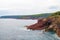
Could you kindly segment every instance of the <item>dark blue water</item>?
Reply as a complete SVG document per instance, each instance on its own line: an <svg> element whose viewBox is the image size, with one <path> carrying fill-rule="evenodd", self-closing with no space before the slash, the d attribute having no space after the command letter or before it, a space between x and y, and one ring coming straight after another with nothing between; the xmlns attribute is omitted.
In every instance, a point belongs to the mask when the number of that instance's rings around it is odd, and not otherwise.
<svg viewBox="0 0 60 40"><path fill-rule="evenodd" d="M24 26L33 24L37 22L37 20L22 20L10 19L0 19L0 40L60 40L54 35L56 34L52 34L45 32L41 31L43 30L39 30L37 31L38 30L33 31L31 30L27 30L25 26L24 28Z"/></svg>

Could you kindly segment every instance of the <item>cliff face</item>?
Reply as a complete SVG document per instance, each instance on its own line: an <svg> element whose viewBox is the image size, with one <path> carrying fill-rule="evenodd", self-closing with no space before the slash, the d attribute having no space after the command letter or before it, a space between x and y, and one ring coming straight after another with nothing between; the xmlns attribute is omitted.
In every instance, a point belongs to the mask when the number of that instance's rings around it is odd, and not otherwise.
<svg viewBox="0 0 60 40"><path fill-rule="evenodd" d="M41 30L45 28L45 25L47 21L44 17L44 19L39 19L37 23L33 24L34 25L27 26L27 29L36 30Z"/></svg>
<svg viewBox="0 0 60 40"><path fill-rule="evenodd" d="M46 29L43 31L47 32L50 31L54 31L60 38L60 12L57 12L55 13L50 16L46 18L38 19L38 22L32 25L28 26L27 25L27 29L36 30L41 30Z"/></svg>

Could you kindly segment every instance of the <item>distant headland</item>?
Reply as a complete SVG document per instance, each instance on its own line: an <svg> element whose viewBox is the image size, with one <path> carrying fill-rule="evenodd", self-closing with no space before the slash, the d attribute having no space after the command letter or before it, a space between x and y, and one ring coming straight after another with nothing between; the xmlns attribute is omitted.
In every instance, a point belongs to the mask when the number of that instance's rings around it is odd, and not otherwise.
<svg viewBox="0 0 60 40"><path fill-rule="evenodd" d="M48 17L48 16L52 14L48 13L42 13L44 14L40 14L30 15L13 15L5 16L1 16L0 18L8 18L19 19L33 19L44 18Z"/></svg>

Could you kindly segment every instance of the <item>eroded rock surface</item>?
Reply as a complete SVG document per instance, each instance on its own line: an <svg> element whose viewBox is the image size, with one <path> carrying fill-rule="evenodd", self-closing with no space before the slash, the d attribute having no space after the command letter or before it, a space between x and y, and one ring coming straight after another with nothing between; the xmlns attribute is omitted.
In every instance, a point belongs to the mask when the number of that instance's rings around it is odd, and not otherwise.
<svg viewBox="0 0 60 40"><path fill-rule="evenodd" d="M27 29L36 30L41 30L46 29L43 31L47 32L50 31L54 31L60 38L60 12L57 12L53 14L53 15L46 18L38 19L38 22L29 26L27 26Z"/></svg>

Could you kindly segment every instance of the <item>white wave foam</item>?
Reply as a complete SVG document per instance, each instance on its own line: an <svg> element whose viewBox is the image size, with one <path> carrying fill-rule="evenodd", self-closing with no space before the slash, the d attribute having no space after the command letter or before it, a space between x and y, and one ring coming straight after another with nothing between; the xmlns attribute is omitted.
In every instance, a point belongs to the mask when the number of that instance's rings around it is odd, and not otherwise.
<svg viewBox="0 0 60 40"><path fill-rule="evenodd" d="M20 30L29 31L31 31L25 27L24 28L20 28Z"/></svg>

